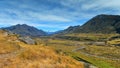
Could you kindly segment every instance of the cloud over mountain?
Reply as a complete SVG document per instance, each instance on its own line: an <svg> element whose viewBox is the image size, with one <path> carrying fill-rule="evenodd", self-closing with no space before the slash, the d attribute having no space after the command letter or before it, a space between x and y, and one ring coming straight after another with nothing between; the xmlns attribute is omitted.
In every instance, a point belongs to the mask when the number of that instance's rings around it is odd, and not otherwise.
<svg viewBox="0 0 120 68"><path fill-rule="evenodd" d="M120 14L120 8L119 10L120 5L120 1L118 0L110 0L112 1L106 0L73 0L11 0L0 0L0 26L2 26L6 25L6 26L18 24L27 24L35 26L39 28L41 28L45 30L55 31L61 29L65 28L71 25L80 25L82 24L89 19L96 15L101 14ZM50 27L53 26L54 24L54 27ZM47 26L48 28L48 29L46 28Z"/></svg>

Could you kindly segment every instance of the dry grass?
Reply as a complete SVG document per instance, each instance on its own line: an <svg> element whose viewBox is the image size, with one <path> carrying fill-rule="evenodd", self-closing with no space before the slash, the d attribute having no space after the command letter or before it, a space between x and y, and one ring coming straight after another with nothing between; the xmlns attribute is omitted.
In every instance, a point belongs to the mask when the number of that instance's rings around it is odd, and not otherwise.
<svg viewBox="0 0 120 68"><path fill-rule="evenodd" d="M82 50L81 51L91 54L104 57L112 58L116 58L120 59L120 47L116 47L104 46L99 46L94 45L90 46L86 46L86 48Z"/></svg>
<svg viewBox="0 0 120 68"><path fill-rule="evenodd" d="M118 68L120 67L119 63L120 65L120 61L118 60L111 60L115 58L115 59L119 59L120 55L120 47L116 46L118 47L112 46L101 46L91 45L87 45L81 44L79 45L80 42L72 41L68 40L70 41L67 40L55 39L51 40L52 39L48 40L48 44L51 45L49 46L57 50L62 51L69 55L70 55L76 59L79 60L81 60L75 57L77 57L81 58L93 64L94 65L95 65L100 68ZM81 47L86 47L83 49L81 49L75 52L72 52L72 50L74 50L78 48L79 48ZM90 54L91 55L86 55L86 54ZM99 57L96 57L97 56ZM103 58L104 57L106 58Z"/></svg>
<svg viewBox="0 0 120 68"><path fill-rule="evenodd" d="M62 54L59 54L54 50L47 46L43 46L42 44L38 45L28 45L21 42L16 39L18 38L14 35L15 36L5 36L3 35L4 31L2 33L0 30L0 53L3 53L1 54L0 55L0 68L83 68L83 64L75 60L70 57L66 56L67 55L60 53Z"/></svg>
<svg viewBox="0 0 120 68"><path fill-rule="evenodd" d="M102 38L100 37L104 38L108 38L114 36L119 34L107 34L95 33L97 34L93 33L79 33L81 34L75 33L77 34L74 33L72 34L67 34L64 36L71 36L84 37L93 37Z"/></svg>
<svg viewBox="0 0 120 68"><path fill-rule="evenodd" d="M109 45L113 45L120 44L120 39L114 39L116 40L112 40L107 42Z"/></svg>
<svg viewBox="0 0 120 68"><path fill-rule="evenodd" d="M13 40L17 40L17 37L15 36L9 36L5 35L5 32L1 30L0 31L0 54L4 54L16 51L17 50L19 50L20 46L16 43L13 42ZM12 41L12 42L11 43L11 41Z"/></svg>

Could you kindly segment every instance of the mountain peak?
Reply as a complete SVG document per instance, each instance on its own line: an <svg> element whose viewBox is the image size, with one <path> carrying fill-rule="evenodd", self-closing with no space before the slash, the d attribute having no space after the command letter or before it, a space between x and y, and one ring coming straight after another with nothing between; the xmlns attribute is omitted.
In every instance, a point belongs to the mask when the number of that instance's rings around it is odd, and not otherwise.
<svg viewBox="0 0 120 68"><path fill-rule="evenodd" d="M111 15L105 14L102 14L98 15L92 18L101 18L99 19L104 18L102 19L107 18L116 18L120 17L120 15Z"/></svg>
<svg viewBox="0 0 120 68"><path fill-rule="evenodd" d="M32 26L30 26L26 24L18 24L16 25L4 28L3 29L7 30L20 35L23 36L33 36L31 37L43 36L47 34L47 33L42 30L40 30Z"/></svg>
<svg viewBox="0 0 120 68"><path fill-rule="evenodd" d="M26 24L16 24L18 25L14 25L17 26L30 26Z"/></svg>
<svg viewBox="0 0 120 68"><path fill-rule="evenodd" d="M67 33L120 33L120 15L113 15L102 14L98 15L94 17L87 22L83 25L79 27L76 28L76 27L69 28L64 31L65 33L67 30Z"/></svg>
<svg viewBox="0 0 120 68"><path fill-rule="evenodd" d="M118 16L120 15L116 15L108 14L100 14L96 16Z"/></svg>

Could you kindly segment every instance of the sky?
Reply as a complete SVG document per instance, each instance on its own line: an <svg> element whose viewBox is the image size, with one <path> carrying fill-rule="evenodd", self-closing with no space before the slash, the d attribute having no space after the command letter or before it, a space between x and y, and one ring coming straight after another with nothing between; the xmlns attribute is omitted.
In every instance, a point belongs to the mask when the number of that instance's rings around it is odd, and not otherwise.
<svg viewBox="0 0 120 68"><path fill-rule="evenodd" d="M120 15L120 0L0 0L0 27L6 27L18 24L25 24L36 27L36 28L41 29L48 32L52 32L65 29L69 27L70 26L82 25L90 19L95 16L101 14L105 14Z"/></svg>

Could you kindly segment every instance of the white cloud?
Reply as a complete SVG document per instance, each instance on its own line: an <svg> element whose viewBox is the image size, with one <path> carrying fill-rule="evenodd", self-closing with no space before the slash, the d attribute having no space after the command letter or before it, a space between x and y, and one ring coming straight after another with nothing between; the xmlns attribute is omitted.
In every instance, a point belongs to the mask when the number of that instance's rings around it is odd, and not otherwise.
<svg viewBox="0 0 120 68"><path fill-rule="evenodd" d="M5 20L7 19L0 19L0 26L5 27L14 25L19 24L27 24L31 26L38 27L43 27L52 28L56 28L57 27L58 28L62 28L62 29L67 27L68 26L64 26L58 27L60 26L56 24L52 25L54 24L44 24L36 23L32 23L28 21L15 20L9 19ZM53 27L53 26L54 26L54 27Z"/></svg>
<svg viewBox="0 0 120 68"><path fill-rule="evenodd" d="M87 20L98 14L120 14L120 1L118 0L23 0L17 1L19 0L14 0L12 1L4 1L0 3L0 8L3 10L0 10L0 25L4 24L7 25L22 24L27 23L25 24L33 25L39 27L39 26L44 27L48 27L52 28L52 25L57 28L60 26L61 28L64 28L71 25L73 25L77 24L73 22L77 22L78 25L84 22L81 21L84 19L86 19ZM61 22L61 24L65 24L61 27L59 23L57 22ZM9 14L14 14L17 16L15 17ZM49 22L49 24L47 23L40 23L43 22ZM37 23L33 21L38 21ZM68 23L72 23L73 24L68 24ZM46 3L49 2L51 3ZM57 5L56 3L57 1ZM56 5L53 5L54 4ZM81 22L78 22L79 21Z"/></svg>
<svg viewBox="0 0 120 68"><path fill-rule="evenodd" d="M70 22L71 20L65 18L60 16L48 14L41 14L32 12L28 14L33 18L37 18L39 20L46 21L59 22Z"/></svg>

